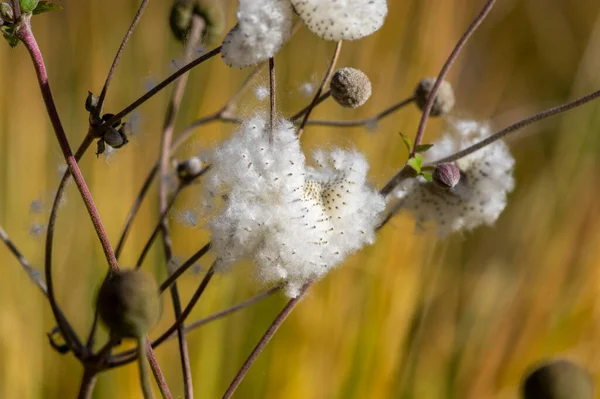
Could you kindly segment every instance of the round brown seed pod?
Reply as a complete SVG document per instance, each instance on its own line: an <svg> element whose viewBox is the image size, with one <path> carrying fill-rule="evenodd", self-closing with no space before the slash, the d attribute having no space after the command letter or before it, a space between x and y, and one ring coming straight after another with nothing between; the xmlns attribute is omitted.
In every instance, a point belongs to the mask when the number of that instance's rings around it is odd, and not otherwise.
<svg viewBox="0 0 600 399"><path fill-rule="evenodd" d="M177 0L171 8L170 21L170 26L173 33L178 40L183 41L188 37L191 27L192 19L195 14L204 20L204 25L202 33L202 40L203 44L210 45L214 44L221 38L224 33L226 24L224 11L220 0L193 0L189 1L181 0Z"/></svg>
<svg viewBox="0 0 600 399"><path fill-rule="evenodd" d="M441 83L439 88L430 113L430 116L439 116L451 112L455 104L455 99L454 92L450 83L444 80ZM423 111L424 110L430 93L435 83L436 78L424 78L418 85L414 93L416 105Z"/></svg>
<svg viewBox="0 0 600 399"><path fill-rule="evenodd" d="M351 108L356 108L361 106L370 98L372 91L371 83L367 75L357 69L347 67L337 70L332 77L330 84L330 88L331 94L337 103L344 107Z"/></svg>
<svg viewBox="0 0 600 399"><path fill-rule="evenodd" d="M98 312L101 318L114 335L118 337L125 337L138 338L144 336L158 320L160 315L160 303L158 287L152 275L145 271L137 269L123 271L113 275L103 282L98 294L97 301Z"/></svg>
<svg viewBox="0 0 600 399"><path fill-rule="evenodd" d="M584 369L572 362L565 360L555 360L540 365L530 372L522 384L523 399L592 399L594 396L594 386L590 374Z"/></svg>
<svg viewBox="0 0 600 399"><path fill-rule="evenodd" d="M455 165L451 163L444 163L436 166L432 174L433 182L440 187L446 189L450 189L457 185L460 180L460 172L459 168Z"/></svg>

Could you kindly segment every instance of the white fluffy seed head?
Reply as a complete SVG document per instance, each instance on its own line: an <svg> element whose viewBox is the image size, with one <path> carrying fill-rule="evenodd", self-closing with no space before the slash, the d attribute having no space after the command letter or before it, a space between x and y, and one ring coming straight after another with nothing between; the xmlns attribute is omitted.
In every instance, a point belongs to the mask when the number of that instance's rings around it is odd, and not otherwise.
<svg viewBox="0 0 600 399"><path fill-rule="evenodd" d="M291 0L295 10L303 21L311 31L321 38L334 41L343 40L356 40L374 33L382 26L387 14L387 0Z"/></svg>
<svg viewBox="0 0 600 399"><path fill-rule="evenodd" d="M442 188L432 182L427 182L420 178L407 180L400 184L395 193L400 200L401 207L414 215L418 226L423 227L429 222L433 222L437 225L439 234L443 237L460 230L471 230L481 225L492 225L497 219L506 206L507 195L514 187L513 171L514 160L507 147L502 141L497 141L492 144L455 162L460 172L460 180L453 188ZM488 136L490 132L488 125L472 121L451 121L450 132L441 138L426 154L426 161L434 161L450 155L475 143Z"/></svg>
<svg viewBox="0 0 600 399"><path fill-rule="evenodd" d="M221 53L223 60L228 66L240 68L257 64L274 56L281 48L288 39L291 33L293 10L288 0L241 0L237 13L238 22L226 36L223 42Z"/></svg>
<svg viewBox="0 0 600 399"><path fill-rule="evenodd" d="M209 214L208 225L212 234L213 249L218 253L218 269L222 270L241 259L252 259L258 278L265 283L285 282L288 296L296 296L304 283L322 277L333 267L341 263L347 256L374 241L376 227L384 207L383 197L366 184L367 162L359 152L338 150L316 152L313 157L316 165L312 167L307 166L293 127L288 121L278 123L271 140L268 133L266 118L259 116L244 123L233 137L218 148L211 162L213 166L207 174L207 182L203 198Z"/></svg>

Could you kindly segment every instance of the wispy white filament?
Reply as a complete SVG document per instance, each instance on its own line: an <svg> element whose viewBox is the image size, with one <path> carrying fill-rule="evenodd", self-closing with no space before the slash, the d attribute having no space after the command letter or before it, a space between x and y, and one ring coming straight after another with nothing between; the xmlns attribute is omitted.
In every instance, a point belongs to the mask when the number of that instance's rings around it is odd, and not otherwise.
<svg viewBox="0 0 600 399"><path fill-rule="evenodd" d="M440 236L444 237L453 232L473 229L481 225L492 225L497 219L506 206L508 193L514 189L513 169L514 160L507 146L500 140L482 149L457 161L456 165L461 170L461 179L457 186L449 190L440 187L421 178L406 180L396 189L396 195L400 199L402 208L410 212L414 215L419 226L423 226L428 222L433 222L437 225ZM435 161L457 152L490 135L489 125L471 121L458 120L450 122L450 131L439 140L426 154L426 161Z"/></svg>
<svg viewBox="0 0 600 399"><path fill-rule="evenodd" d="M264 117L258 116L244 123L236 134L217 149L211 162L213 166L207 174L205 193L205 205L213 212L208 222L212 235L213 249L218 253L218 268L223 269L242 259L251 259L256 267L257 277L266 283L285 281L287 295L294 297L304 283L321 277L351 254L366 244L374 241L374 231L384 206L383 198L366 184L367 162L359 152L337 149L330 151L319 151L314 154L315 167L306 166L293 125L286 121L279 122L271 137Z"/></svg>

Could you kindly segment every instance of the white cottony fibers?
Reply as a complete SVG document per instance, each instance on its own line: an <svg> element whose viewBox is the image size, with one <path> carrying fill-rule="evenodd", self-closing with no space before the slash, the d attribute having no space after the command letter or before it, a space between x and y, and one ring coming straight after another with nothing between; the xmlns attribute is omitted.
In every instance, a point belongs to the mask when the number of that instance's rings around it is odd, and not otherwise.
<svg viewBox="0 0 600 399"><path fill-rule="evenodd" d="M212 215L207 222L212 234L212 247L217 253L219 270L243 259L251 259L261 280L266 283L285 282L287 295L295 297L304 283L322 277L328 270L342 262L347 256L374 241L376 227L384 207L383 198L366 184L367 162L359 152L336 149L330 152L320 151L314 154L316 167L307 167L292 123L280 121L275 128L271 140L265 117L258 116L244 123L236 134L217 149L211 162L212 166L206 177L205 203Z"/></svg>
<svg viewBox="0 0 600 399"><path fill-rule="evenodd" d="M355 40L372 34L382 26L387 14L387 0L291 0L295 10L310 30L318 36L324 39L336 41L341 40Z"/></svg>
<svg viewBox="0 0 600 399"><path fill-rule="evenodd" d="M227 35L223 42L221 54L224 61L228 66L244 67L260 63L274 56L280 49L290 36L292 24L293 10L289 0L241 0L237 12L238 23Z"/></svg>
<svg viewBox="0 0 600 399"><path fill-rule="evenodd" d="M497 141L492 144L455 162L461 175L459 183L451 189L441 188L420 178L407 180L400 185L395 192L401 203L401 207L413 213L419 226L423 226L428 220L437 223L439 234L443 237L460 230L470 230L482 224L491 225L495 222L506 206L507 195L514 187L513 171L514 160L507 147L503 142ZM489 125L472 121L452 121L450 132L443 137L426 153L426 161L434 161L450 155L479 141L490 134Z"/></svg>

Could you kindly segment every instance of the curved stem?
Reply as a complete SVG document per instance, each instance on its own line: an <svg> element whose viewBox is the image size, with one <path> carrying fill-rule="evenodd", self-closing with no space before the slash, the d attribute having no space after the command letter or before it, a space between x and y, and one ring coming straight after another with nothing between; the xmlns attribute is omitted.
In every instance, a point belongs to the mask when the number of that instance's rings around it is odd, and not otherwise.
<svg viewBox="0 0 600 399"><path fill-rule="evenodd" d="M24 21L18 30L17 35L27 48L31 56L34 66L48 115L51 121L58 141L70 171L74 179L83 199L101 244L110 268L115 272L119 269L118 264L106 232L102 223L88 187L70 147L53 99L52 93L49 85L47 73L41 52L31 29L29 21Z"/></svg>
<svg viewBox="0 0 600 399"><path fill-rule="evenodd" d="M187 270L192 266L210 250L210 242L205 245L191 257L173 272L169 276L160 286L159 291L162 293L169 287Z"/></svg>
<svg viewBox="0 0 600 399"><path fill-rule="evenodd" d="M314 108L320 104L331 96L331 92L332 91L328 90L326 92L319 96L314 105L312 103L307 106L289 118L291 121L295 121L299 119L301 117L307 114L310 110ZM305 125L308 124L308 120L305 124Z"/></svg>
<svg viewBox="0 0 600 399"><path fill-rule="evenodd" d="M233 394L240 384L262 351L266 346L281 325L292 311L302 298L312 283L308 282L302 287L297 297L290 300L277 316L258 343L241 368L236 375L222 398L227 399L231 398Z"/></svg>
<svg viewBox="0 0 600 399"><path fill-rule="evenodd" d="M424 166L431 166L443 163L453 162L461 158L471 154L491 144L496 141L501 139L509 134L529 125L544 119L567 111L580 106L599 97L600 97L600 89L589 94L585 95L565 104L542 111L534 115L514 123L503 129L498 131L477 143L469 147L454 154L426 165Z"/></svg>
<svg viewBox="0 0 600 399"><path fill-rule="evenodd" d="M143 95L103 124L102 127L106 127L110 126L130 113L155 95L181 76L196 66L213 57L221 52L221 46L218 47L188 63L161 82L145 94Z"/></svg>
<svg viewBox="0 0 600 399"><path fill-rule="evenodd" d="M20 264L31 280L40 290L44 295L44 296L48 297L47 289L46 284L42 277L40 272L39 272L33 267L30 264L24 256L18 249L14 243L10 239L4 229L0 225L0 240L2 240Z"/></svg>
<svg viewBox="0 0 600 399"><path fill-rule="evenodd" d="M77 398L80 399L91 399L95 385L97 381L97 373L94 369L85 368Z"/></svg>
<svg viewBox="0 0 600 399"><path fill-rule="evenodd" d="M148 359L146 349L146 345L147 341L144 335L138 339L137 349L139 364L139 369L140 383L143 393L144 399L153 399L153 396L150 382L148 366Z"/></svg>
<svg viewBox="0 0 600 399"><path fill-rule="evenodd" d="M444 64L429 95L428 99L422 114L415 138L410 156L411 159L415 154L416 147L421 144L425 128L427 122L440 86L458 55L466 43L473 33L482 22L491 10L496 0L487 0L485 5L478 15L474 19L456 45Z"/></svg>
<svg viewBox="0 0 600 399"><path fill-rule="evenodd" d="M146 7L149 0L142 0L142 1L133 20L124 37L120 45L114 58L106 79L98 99L95 116L99 117L101 112L108 89L114 75L117 66L119 62L125 47L128 42L144 11Z"/></svg>
<svg viewBox="0 0 600 399"><path fill-rule="evenodd" d="M330 79L333 74L335 66L337 62L341 50L342 44L341 40L336 43L336 47L334 53L327 71L320 85L315 94L311 103L305 113L302 121L297 132L297 136L300 137L302 136L305 126L309 118L313 108L318 104L322 92L327 83Z"/></svg>

